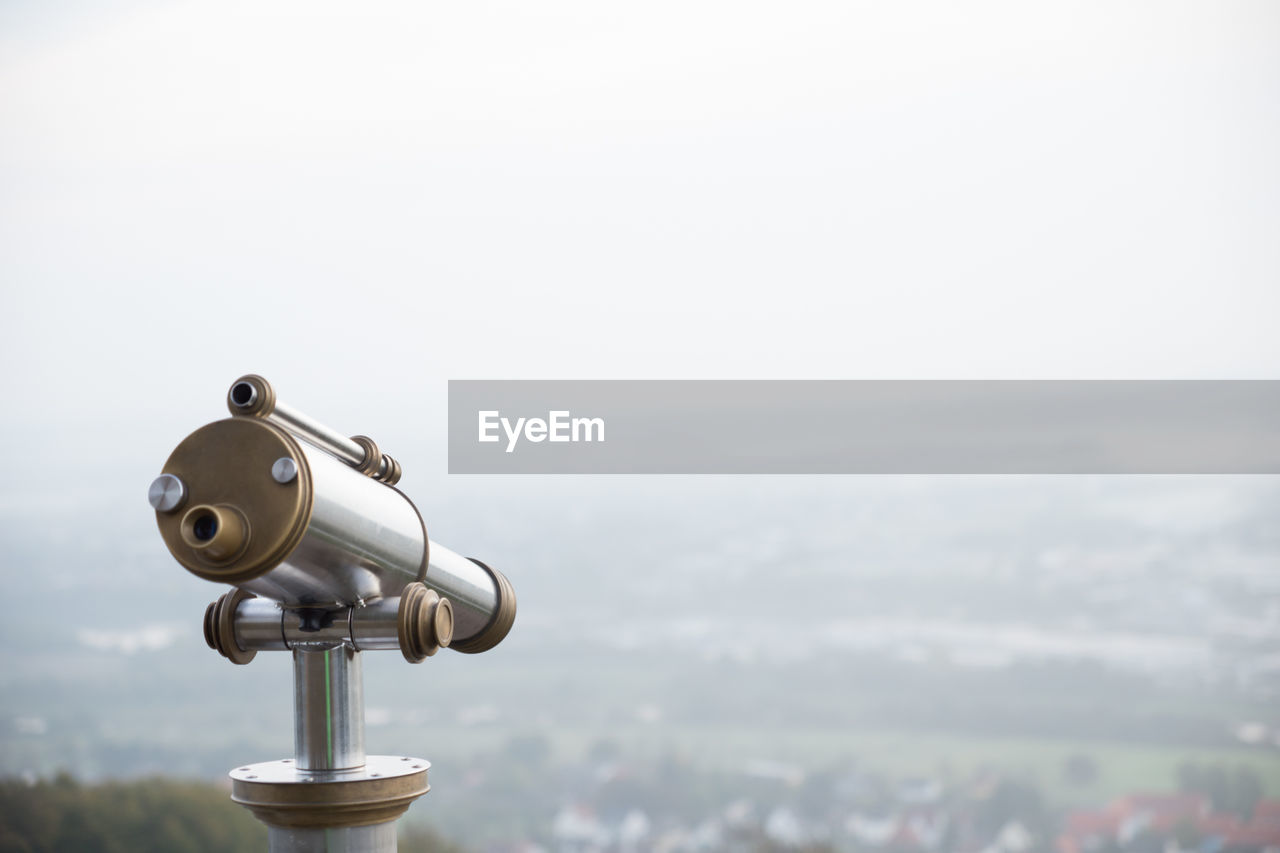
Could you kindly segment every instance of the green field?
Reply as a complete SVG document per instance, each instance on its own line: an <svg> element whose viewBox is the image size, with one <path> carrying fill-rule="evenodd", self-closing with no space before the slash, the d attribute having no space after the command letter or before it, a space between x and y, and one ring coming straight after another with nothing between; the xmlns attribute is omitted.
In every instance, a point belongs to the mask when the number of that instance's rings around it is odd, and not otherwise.
<svg viewBox="0 0 1280 853"><path fill-rule="evenodd" d="M1098 740L987 736L899 731L834 730L809 728L784 731L739 727L639 726L606 730L578 729L547 733L553 761L570 762L583 759L594 744L608 740L618 745L623 758L651 759L674 754L709 770L736 771L752 759L769 759L815 770L855 760L863 767L895 775L929 775L960 781L981 768L996 769L1034 781L1054 805L1098 804L1118 795L1138 791L1170 790L1176 787L1178 765L1187 762L1249 768L1259 775L1267 796L1280 797L1280 752L1273 748L1210 748L1136 744ZM430 740L438 746L437 766L473 753L501 750L505 737L490 729L434 728ZM1067 780L1063 767L1071 756L1087 755L1097 768L1097 778L1085 785Z"/></svg>

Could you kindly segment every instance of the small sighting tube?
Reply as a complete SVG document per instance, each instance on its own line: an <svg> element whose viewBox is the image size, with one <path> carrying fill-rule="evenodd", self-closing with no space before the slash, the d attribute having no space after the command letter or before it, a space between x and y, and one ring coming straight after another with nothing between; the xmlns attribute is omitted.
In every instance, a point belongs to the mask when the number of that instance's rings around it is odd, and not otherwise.
<svg viewBox="0 0 1280 853"><path fill-rule="evenodd" d="M347 437L292 409L281 403L277 402L273 411L267 418L295 434L338 457L353 466L358 466L364 461L364 451L361 446Z"/></svg>
<svg viewBox="0 0 1280 853"><path fill-rule="evenodd" d="M362 671L360 653L345 645L318 646L295 646L293 652L295 704L295 760L298 770L318 772L356 769L365 765Z"/></svg>
<svg viewBox="0 0 1280 853"><path fill-rule="evenodd" d="M306 415L278 401L272 388L262 377L250 374L240 378L230 388L227 399L229 411L234 415L255 416L272 422L335 456L353 467L359 468L365 461L365 449L361 444ZM375 478L383 478L394 463L384 456L372 473Z"/></svg>

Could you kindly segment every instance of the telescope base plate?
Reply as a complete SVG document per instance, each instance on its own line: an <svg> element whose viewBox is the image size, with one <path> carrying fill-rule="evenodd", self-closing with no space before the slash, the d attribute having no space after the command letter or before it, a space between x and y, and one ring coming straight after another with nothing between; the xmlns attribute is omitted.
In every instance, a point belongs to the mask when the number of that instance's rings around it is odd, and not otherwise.
<svg viewBox="0 0 1280 853"><path fill-rule="evenodd" d="M404 813L412 802L430 789L427 779L430 762L413 757L368 755L365 766L348 770L309 771L300 769L289 759L246 765L231 771L232 800L250 809L257 818L272 827L310 829L368 826L394 820Z"/></svg>

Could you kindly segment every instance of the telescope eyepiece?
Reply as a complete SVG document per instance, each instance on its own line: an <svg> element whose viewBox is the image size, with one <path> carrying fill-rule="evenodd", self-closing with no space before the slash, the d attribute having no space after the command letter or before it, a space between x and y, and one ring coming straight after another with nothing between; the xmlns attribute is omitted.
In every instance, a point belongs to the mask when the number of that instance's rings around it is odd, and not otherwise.
<svg viewBox="0 0 1280 853"><path fill-rule="evenodd" d="M232 403L241 408L248 408L257 400L258 394L257 390L252 383L245 381L238 381L232 387L230 391L230 398Z"/></svg>
<svg viewBox="0 0 1280 853"><path fill-rule="evenodd" d="M225 504L215 506L203 504L192 507L181 520L179 531L185 544L209 561L216 563L224 563L238 557L244 550L249 540L249 529L240 512L233 507Z"/></svg>
<svg viewBox="0 0 1280 853"><path fill-rule="evenodd" d="M211 514L203 514L196 518L192 525L192 533L196 539L202 542L206 542L214 537L218 529L217 518Z"/></svg>
<svg viewBox="0 0 1280 853"><path fill-rule="evenodd" d="M235 381L229 388L226 399L228 409L232 415L265 418L271 416L276 406L276 396L273 388L264 378L255 374L246 374Z"/></svg>

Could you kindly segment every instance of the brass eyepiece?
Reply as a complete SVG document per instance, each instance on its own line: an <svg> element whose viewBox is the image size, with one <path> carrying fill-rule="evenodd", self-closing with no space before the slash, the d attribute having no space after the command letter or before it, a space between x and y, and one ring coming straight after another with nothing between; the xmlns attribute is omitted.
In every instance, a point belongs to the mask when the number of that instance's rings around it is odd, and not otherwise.
<svg viewBox="0 0 1280 853"><path fill-rule="evenodd" d="M248 374L238 379L230 388L227 397L228 408L232 415L266 418L272 414L276 405L276 397L274 389L264 378L255 374Z"/></svg>
<svg viewBox="0 0 1280 853"><path fill-rule="evenodd" d="M184 543L196 552L197 556L214 563L226 562L237 556L244 550L249 538L248 526L240 512L227 504L217 505L200 504L189 509L180 523L180 534Z"/></svg>

